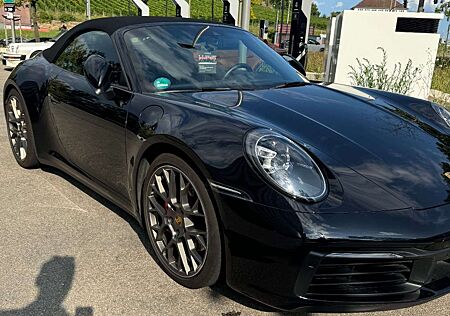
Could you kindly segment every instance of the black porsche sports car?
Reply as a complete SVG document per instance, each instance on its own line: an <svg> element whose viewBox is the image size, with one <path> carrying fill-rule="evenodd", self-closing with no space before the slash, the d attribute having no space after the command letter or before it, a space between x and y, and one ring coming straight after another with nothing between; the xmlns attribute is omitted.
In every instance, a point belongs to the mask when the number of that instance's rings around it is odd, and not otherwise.
<svg viewBox="0 0 450 316"><path fill-rule="evenodd" d="M222 275L230 287L261 302L283 310L336 311L356 311L400 308L428 301L450 292L450 113L431 102L379 91L335 85L326 86L309 83L279 55L250 33L234 27L173 18L124 17L88 21L70 30L48 50L21 64L12 72L4 87L4 103L10 141L17 163L26 168L48 165L59 168L128 211L145 227L158 264L171 277L185 287L196 288L213 285Z"/></svg>

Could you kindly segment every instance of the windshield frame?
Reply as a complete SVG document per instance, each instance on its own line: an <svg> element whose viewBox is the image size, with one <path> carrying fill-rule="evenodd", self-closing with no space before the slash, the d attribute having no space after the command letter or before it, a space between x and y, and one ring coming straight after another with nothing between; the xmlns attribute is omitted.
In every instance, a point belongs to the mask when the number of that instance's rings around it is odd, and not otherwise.
<svg viewBox="0 0 450 316"><path fill-rule="evenodd" d="M144 23L125 27L115 32L112 36L118 43L121 48L119 53L123 62L125 71L127 72L129 77L133 83L134 90L139 93L147 95L158 95L173 92L179 93L184 91L189 92L201 91L201 89L177 89L176 87L172 90L150 91L143 89L142 85L135 70L134 65L130 57L131 53L132 47L129 47L125 38L126 34L131 31L143 28L149 28L161 26L180 26L180 24L189 25L197 25L200 27L213 27L233 29L248 34L256 39L258 39L255 35L250 32L235 26L203 21L194 21L178 22L174 22L170 21L166 22ZM248 90L263 90L273 88L278 85L285 84L287 81L280 81L279 83L264 87L261 87L257 89L239 88L233 89L226 87L229 90L237 90L241 91ZM298 81L308 83L308 79L294 69L292 68L295 73L296 73ZM289 63L284 60L282 56L272 49L271 47L267 46L267 48L272 50L274 54L278 55L282 61L290 67ZM222 90L223 91L225 87L218 87L218 91ZM206 88L207 91L213 91L215 90ZM181 45L179 49L183 49Z"/></svg>

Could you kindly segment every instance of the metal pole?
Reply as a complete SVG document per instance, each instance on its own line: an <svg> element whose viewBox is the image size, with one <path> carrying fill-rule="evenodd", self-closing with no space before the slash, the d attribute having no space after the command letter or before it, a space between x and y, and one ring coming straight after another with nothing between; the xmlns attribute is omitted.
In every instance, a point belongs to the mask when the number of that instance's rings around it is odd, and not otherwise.
<svg viewBox="0 0 450 316"><path fill-rule="evenodd" d="M91 5L90 0L86 0L86 16L89 21L91 18Z"/></svg>
<svg viewBox="0 0 450 316"><path fill-rule="evenodd" d="M19 30L20 42L23 43L22 29L21 20L20 18L19 21Z"/></svg>
<svg viewBox="0 0 450 316"><path fill-rule="evenodd" d="M291 9L291 0L288 0L288 10L286 20L286 24L289 24L290 13Z"/></svg>
<svg viewBox="0 0 450 316"><path fill-rule="evenodd" d="M4 21L5 37L5 43L7 47L9 43L8 42L8 34L6 24L6 20L4 17Z"/></svg>
<svg viewBox="0 0 450 316"><path fill-rule="evenodd" d="M211 21L214 21L214 13L215 3L214 1L216 0L212 0L211 3L211 11L212 9L211 14Z"/></svg>
<svg viewBox="0 0 450 316"><path fill-rule="evenodd" d="M167 18L168 14L168 0L166 0L165 3L165 15Z"/></svg>
<svg viewBox="0 0 450 316"><path fill-rule="evenodd" d="M12 35L12 43L16 43L15 28L15 21L14 16L12 20L11 19Z"/></svg>
<svg viewBox="0 0 450 316"><path fill-rule="evenodd" d="M425 0L419 0L418 9L417 13L418 12L424 12L424 10Z"/></svg>
<svg viewBox="0 0 450 316"><path fill-rule="evenodd" d="M446 41L444 47L444 57L448 56L447 55L447 49L449 44L448 40L449 42L450 26L450 18L448 19L449 23L447 31Z"/></svg>
<svg viewBox="0 0 450 316"><path fill-rule="evenodd" d="M131 15L131 6L130 1L132 0L128 0L128 15Z"/></svg>
<svg viewBox="0 0 450 316"><path fill-rule="evenodd" d="M278 43L278 33L279 35L278 29L279 15L279 11L277 8L276 13L276 17L275 30L274 39L273 43L275 44Z"/></svg>
<svg viewBox="0 0 450 316"><path fill-rule="evenodd" d="M142 16L150 16L150 12L149 8L147 4L141 0L132 0L134 4L138 9L139 14Z"/></svg>
<svg viewBox="0 0 450 316"><path fill-rule="evenodd" d="M281 0L281 17L280 28L279 41L279 45L281 46L283 35L283 26L284 20L283 22L284 18L284 0Z"/></svg>
<svg viewBox="0 0 450 316"><path fill-rule="evenodd" d="M241 17L241 27L244 29L248 31L250 27L250 20L251 4L251 0L243 0L242 12Z"/></svg>

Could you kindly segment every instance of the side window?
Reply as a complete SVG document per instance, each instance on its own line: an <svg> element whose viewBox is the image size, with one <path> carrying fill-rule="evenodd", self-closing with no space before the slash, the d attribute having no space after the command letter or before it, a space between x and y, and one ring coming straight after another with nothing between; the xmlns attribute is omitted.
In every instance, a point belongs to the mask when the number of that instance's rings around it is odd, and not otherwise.
<svg viewBox="0 0 450 316"><path fill-rule="evenodd" d="M100 31L92 31L90 32L84 33L75 38L69 46L67 46L57 59L55 63L58 66L66 70L80 75L84 75L84 71L83 66L88 57L94 54L104 57L110 64L112 68L112 75L111 82L125 86L126 82L122 70L116 50L110 37L108 34Z"/></svg>

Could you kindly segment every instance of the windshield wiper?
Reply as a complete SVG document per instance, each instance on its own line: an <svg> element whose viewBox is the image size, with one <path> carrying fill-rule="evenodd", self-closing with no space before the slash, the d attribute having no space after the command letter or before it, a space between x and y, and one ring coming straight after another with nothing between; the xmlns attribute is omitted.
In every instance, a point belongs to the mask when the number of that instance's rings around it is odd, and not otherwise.
<svg viewBox="0 0 450 316"><path fill-rule="evenodd" d="M271 89L277 89L293 87L297 87L309 85L311 84L307 82L297 81L293 81L295 82L286 82L282 84L276 86Z"/></svg>

